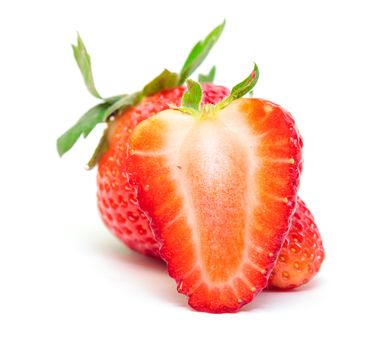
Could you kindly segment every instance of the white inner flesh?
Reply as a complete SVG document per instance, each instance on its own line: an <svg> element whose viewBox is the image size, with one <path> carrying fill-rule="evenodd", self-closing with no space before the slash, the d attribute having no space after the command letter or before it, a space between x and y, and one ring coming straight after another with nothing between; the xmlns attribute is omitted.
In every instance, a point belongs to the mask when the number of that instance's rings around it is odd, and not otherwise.
<svg viewBox="0 0 386 350"><path fill-rule="evenodd" d="M218 181L218 177L227 172L227 158L221 156L219 150L232 139L233 144L237 144L241 148L240 153L245 155L248 168L246 176L247 188L245 195L246 230L244 234L245 243L244 252L239 268L235 272L233 278L239 277L251 288L253 288L242 272L243 263L247 262L247 257L250 238L250 233L253 228L252 216L254 208L258 205L258 201L255 180L259 165L256 152L260 138L252 134L250 127L244 122L244 117L238 110L238 100L218 114L215 119L201 120L177 111L164 111L156 117L167 120L168 130L168 142L163 152L167 158L171 172L175 180L184 203L182 211L192 229L192 237L195 244L199 264L201 265L203 260L200 251L200 236L196 216L196 209L193 204L190 180L184 173L188 161L187 156L192 154L189 150L194 150L198 157L205 175L202 186L210 186L214 179ZM205 272L206 270L200 266L203 282L213 283ZM255 268L260 269L255 263L250 262ZM219 286L223 283L218 282Z"/></svg>

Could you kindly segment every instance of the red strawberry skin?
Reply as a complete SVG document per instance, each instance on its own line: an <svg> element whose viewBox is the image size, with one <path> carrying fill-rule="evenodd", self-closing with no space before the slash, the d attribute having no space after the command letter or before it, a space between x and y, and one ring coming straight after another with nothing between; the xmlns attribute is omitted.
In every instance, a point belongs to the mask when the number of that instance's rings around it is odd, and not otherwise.
<svg viewBox="0 0 386 350"><path fill-rule="evenodd" d="M292 223L281 250L275 267L270 277L269 282L270 287L281 289L292 289L300 286L310 281L319 271L325 256L325 253L320 234L318 228L315 223L313 216L302 200L298 197L296 211L292 218Z"/></svg>
<svg viewBox="0 0 386 350"><path fill-rule="evenodd" d="M103 221L110 230L131 249L148 256L159 257L159 245L155 239L147 218L139 206L136 188L131 184L129 175L126 169L128 155L128 145L133 131L138 123L166 109L171 105L179 105L186 87L178 87L173 89L166 90L143 99L140 104L124 111L116 120L110 131L110 137L109 148L99 162L97 181L98 188L97 193L98 207ZM215 104L221 100L229 94L229 89L211 84L202 84L203 94L203 103Z"/></svg>
<svg viewBox="0 0 386 350"><path fill-rule="evenodd" d="M178 291L188 296L190 305L196 310L214 313L235 312L243 305L251 301L266 285L287 232L294 209L302 164L301 148L302 142L291 115L279 106L265 100L251 99L241 99L233 103L213 118L195 119L176 111L166 111L141 123L135 130L131 140L129 170L138 189L138 199L141 207L151 219L152 228L161 244L161 256L167 262L169 274L176 280Z"/></svg>

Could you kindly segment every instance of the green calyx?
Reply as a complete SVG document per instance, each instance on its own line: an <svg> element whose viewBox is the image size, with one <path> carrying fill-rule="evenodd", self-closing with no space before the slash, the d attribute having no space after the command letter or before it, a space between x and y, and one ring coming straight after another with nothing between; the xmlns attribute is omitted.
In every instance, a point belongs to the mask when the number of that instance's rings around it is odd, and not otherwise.
<svg viewBox="0 0 386 350"><path fill-rule="evenodd" d="M194 46L184 64L180 72L179 77L179 84L182 85L185 81L199 66L204 60L207 56L212 48L220 37L225 26L225 19L222 24L213 29L207 36L204 40L200 41Z"/></svg>
<svg viewBox="0 0 386 350"><path fill-rule="evenodd" d="M259 76L259 71L257 66L254 62L254 66L252 71L247 78L233 87L229 96L224 99L215 105L207 104L201 106L202 96L202 90L200 84L192 80L187 80L187 89L183 95L181 107L177 107L176 109L182 112L190 114L193 116L198 116L202 117L215 115L220 110L225 108L232 102L242 97L252 91L258 80Z"/></svg>
<svg viewBox="0 0 386 350"><path fill-rule="evenodd" d="M87 111L74 125L58 138L57 143L57 150L60 157L70 150L82 135L85 139L98 123L105 123L113 116L117 116L126 108L137 105L144 97L152 95L163 90L177 87L183 85L186 80L199 66L207 56L212 48L218 40L222 32L225 25L225 21L207 35L204 40L198 42L190 52L182 68L179 73L174 73L166 69L151 81L143 87L143 89L132 94L125 94L106 98L102 97L96 88L94 82L90 57L79 33L77 37L77 44L72 46L75 59L80 70L87 88L91 95L101 100L101 102ZM88 168L91 169L96 165L103 154L108 148L108 138L106 129L92 157L88 163ZM199 82L212 82L215 75L215 67L213 67L207 75L200 75Z"/></svg>
<svg viewBox="0 0 386 350"><path fill-rule="evenodd" d="M216 72L216 68L217 67L213 66L207 75L203 74L199 74L198 81L201 83L213 83L215 76Z"/></svg>
<svg viewBox="0 0 386 350"><path fill-rule="evenodd" d="M257 82L259 77L259 73L258 66L254 62L254 66L252 71L248 77L241 82L234 86L231 91L230 95L218 104L218 108L221 109L225 108L228 105L235 100L240 98L242 97L249 92L251 92Z"/></svg>
<svg viewBox="0 0 386 350"><path fill-rule="evenodd" d="M181 103L181 107L177 108L179 110L193 115L198 113L200 110L201 103L202 97L202 90L200 84L192 80L188 80L187 83L187 90L184 92Z"/></svg>

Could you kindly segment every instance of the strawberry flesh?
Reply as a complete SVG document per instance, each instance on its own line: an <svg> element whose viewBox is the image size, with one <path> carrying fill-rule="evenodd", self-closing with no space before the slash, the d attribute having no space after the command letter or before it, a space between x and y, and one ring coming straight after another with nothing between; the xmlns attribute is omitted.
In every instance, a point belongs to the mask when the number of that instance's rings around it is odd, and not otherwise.
<svg viewBox="0 0 386 350"><path fill-rule="evenodd" d="M213 117L196 118L178 111L168 110L148 119L136 127L131 138L130 158L127 163L132 182L137 187L139 204L151 221L151 227L161 245L161 256L167 262L169 274L176 280L179 292L188 295L190 305L197 310L216 313L237 311L241 306L251 301L255 295L265 287L288 229L295 205L302 160L301 155L302 142L291 116L279 106L265 100L251 99L242 99L234 102Z"/></svg>

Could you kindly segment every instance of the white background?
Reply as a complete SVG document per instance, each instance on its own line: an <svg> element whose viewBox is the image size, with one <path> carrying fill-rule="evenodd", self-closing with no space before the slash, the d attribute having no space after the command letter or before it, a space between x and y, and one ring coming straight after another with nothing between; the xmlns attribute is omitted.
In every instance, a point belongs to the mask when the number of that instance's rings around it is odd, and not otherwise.
<svg viewBox="0 0 386 350"><path fill-rule="evenodd" d="M190 349L325 349L338 348L385 349L384 326L385 309L386 123L385 100L386 87L385 14L382 1L220 1L92 1L2 1L0 5L0 268L0 349L138 349L147 348ZM87 92L73 59L70 44L75 41L77 29L81 34L92 57L96 85L103 96L135 91L165 67L178 71L191 47L225 18L227 22L224 34L200 71L207 72L213 63L218 67L217 83L231 86L249 73L255 60L262 72L254 94L280 103L294 115L305 142L301 195L313 211L324 239L326 260L318 277L306 287L289 293L264 292L237 314L214 315L194 312L187 306L185 297L176 292L174 281L168 277L162 264L130 252L111 235L100 221L96 208L95 172L85 172L83 167L100 133L100 128L60 160L56 153L54 140L96 101Z"/></svg>

